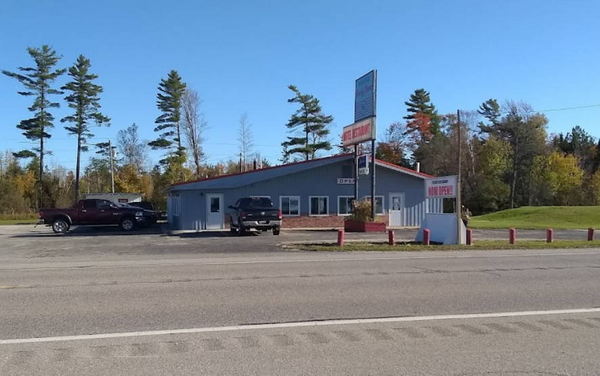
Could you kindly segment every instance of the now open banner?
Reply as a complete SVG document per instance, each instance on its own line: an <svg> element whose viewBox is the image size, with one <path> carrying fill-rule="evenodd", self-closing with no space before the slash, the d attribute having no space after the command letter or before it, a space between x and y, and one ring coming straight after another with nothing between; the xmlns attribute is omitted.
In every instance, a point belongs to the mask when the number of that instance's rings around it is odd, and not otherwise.
<svg viewBox="0 0 600 376"><path fill-rule="evenodd" d="M438 177L425 180L425 194L426 198L455 198L457 194L457 176L448 176L444 177Z"/></svg>

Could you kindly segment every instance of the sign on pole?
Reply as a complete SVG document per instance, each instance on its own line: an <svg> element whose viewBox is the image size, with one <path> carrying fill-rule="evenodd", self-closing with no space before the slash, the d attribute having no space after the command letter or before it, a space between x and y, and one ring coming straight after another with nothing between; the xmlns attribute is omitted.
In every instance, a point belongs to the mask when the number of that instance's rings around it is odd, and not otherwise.
<svg viewBox="0 0 600 376"><path fill-rule="evenodd" d="M368 175L369 173L369 155L362 155L358 157L358 171L359 175Z"/></svg>
<svg viewBox="0 0 600 376"><path fill-rule="evenodd" d="M368 175L368 165L361 168L359 167L358 148L358 144L367 141L371 141L371 152L374 157L375 149L376 129L375 125L376 111L377 75L377 70L372 70L355 80L355 92L354 123L343 128L342 144L345 148L354 144L355 154L355 199L358 199L358 175L366 172ZM371 158L371 202L375 202L375 157ZM371 217L375 219L375 205L372 205Z"/></svg>
<svg viewBox="0 0 600 376"><path fill-rule="evenodd" d="M376 71L372 70L359 78L355 81L355 112L354 121L358 122L364 119L376 116Z"/></svg>
<svg viewBox="0 0 600 376"><path fill-rule="evenodd" d="M349 146L375 139L376 133L373 118L369 118L347 126L343 128L342 141L343 146Z"/></svg>
<svg viewBox="0 0 600 376"><path fill-rule="evenodd" d="M426 198L455 198L457 194L457 176L438 177L425 180L425 194Z"/></svg>

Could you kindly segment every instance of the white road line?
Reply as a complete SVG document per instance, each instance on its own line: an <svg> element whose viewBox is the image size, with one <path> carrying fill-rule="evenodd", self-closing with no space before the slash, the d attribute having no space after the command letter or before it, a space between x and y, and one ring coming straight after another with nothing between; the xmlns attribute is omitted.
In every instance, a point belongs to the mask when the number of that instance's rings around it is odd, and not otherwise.
<svg viewBox="0 0 600 376"><path fill-rule="evenodd" d="M387 323L397 323L402 322L406 323L455 319L456 320L536 316L577 314L588 313L600 313L600 308L584 308L582 309L573 309L538 311L462 314L407 317L374 318L370 319L346 319L266 324L255 324L230 326L181 329L111 333L87 335L80 335L0 340L0 345L22 344L90 340L166 335L189 334L238 331L247 330L257 330L322 326L368 324Z"/></svg>

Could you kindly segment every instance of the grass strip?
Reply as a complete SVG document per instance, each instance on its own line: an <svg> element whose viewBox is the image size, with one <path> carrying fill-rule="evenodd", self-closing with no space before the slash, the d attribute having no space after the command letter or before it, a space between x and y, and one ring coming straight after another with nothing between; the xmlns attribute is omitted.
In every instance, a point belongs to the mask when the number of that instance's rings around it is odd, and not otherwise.
<svg viewBox="0 0 600 376"><path fill-rule="evenodd" d="M36 224L38 220L34 218L30 218L26 219L0 219L0 225L21 225L28 224L26 225L33 224L31 225Z"/></svg>
<svg viewBox="0 0 600 376"><path fill-rule="evenodd" d="M530 206L514 209L509 209L471 218L469 222L469 227L476 229L504 229L512 227L522 229L541 229L552 228L556 230L561 229L575 229L600 228L600 206L545 206L535 207Z"/></svg>

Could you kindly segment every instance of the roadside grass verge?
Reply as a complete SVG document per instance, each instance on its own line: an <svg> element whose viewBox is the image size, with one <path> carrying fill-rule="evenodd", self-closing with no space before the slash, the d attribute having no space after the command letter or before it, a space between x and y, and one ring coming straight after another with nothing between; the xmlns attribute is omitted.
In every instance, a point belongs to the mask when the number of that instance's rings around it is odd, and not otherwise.
<svg viewBox="0 0 600 376"><path fill-rule="evenodd" d="M428 246L418 243L399 243L393 246L383 242L347 242L342 248L335 243L328 244L320 243L287 244L286 248L310 251L341 252L363 251L384 252L392 252L429 251L478 250L508 250L513 249L517 250L521 249L525 250L530 249L554 249L577 248L600 248L600 240L591 241L569 240L558 240L551 243L547 243L542 240L535 240L519 241L513 245L509 244L508 241L496 240L483 240L475 242L472 246L460 245L432 245Z"/></svg>
<svg viewBox="0 0 600 376"><path fill-rule="evenodd" d="M13 213L11 214L7 213L5 214L0 214L0 225L28 224L33 224L37 223L37 213Z"/></svg>
<svg viewBox="0 0 600 376"><path fill-rule="evenodd" d="M37 219L35 218L27 218L25 219L0 219L0 225L19 225L32 224L32 225L37 223Z"/></svg>
<svg viewBox="0 0 600 376"><path fill-rule="evenodd" d="M548 228L559 229L575 229L600 228L600 206L547 206L533 207L529 206L515 209L510 209L471 218L469 222L469 227L476 229L502 229L507 228L530 229L544 229Z"/></svg>

